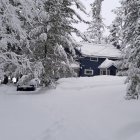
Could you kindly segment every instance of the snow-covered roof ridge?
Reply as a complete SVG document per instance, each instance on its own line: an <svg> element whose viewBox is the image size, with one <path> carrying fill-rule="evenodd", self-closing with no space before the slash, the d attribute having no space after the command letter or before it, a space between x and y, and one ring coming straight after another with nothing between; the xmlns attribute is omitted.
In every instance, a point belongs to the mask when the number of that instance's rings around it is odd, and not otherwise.
<svg viewBox="0 0 140 140"><path fill-rule="evenodd" d="M113 65L114 66L116 67L115 61L111 60L110 61L107 57L106 60L97 68L108 68Z"/></svg>
<svg viewBox="0 0 140 140"><path fill-rule="evenodd" d="M85 42L80 42L79 44L80 46L80 50L82 54L82 55L89 56L103 57L108 58L121 58L121 54L122 55L120 50L115 48L115 47L110 44L96 44Z"/></svg>

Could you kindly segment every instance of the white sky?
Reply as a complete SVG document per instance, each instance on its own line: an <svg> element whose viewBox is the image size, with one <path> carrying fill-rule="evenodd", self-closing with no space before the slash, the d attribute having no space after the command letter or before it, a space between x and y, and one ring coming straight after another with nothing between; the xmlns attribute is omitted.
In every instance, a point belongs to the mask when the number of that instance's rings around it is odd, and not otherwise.
<svg viewBox="0 0 140 140"><path fill-rule="evenodd" d="M104 21L106 25L110 25L113 19L114 19L114 15L111 11L117 7L119 6L119 0L104 0L102 4L102 14L105 19ZM92 0L88 0L86 1L90 1Z"/></svg>
<svg viewBox="0 0 140 140"><path fill-rule="evenodd" d="M119 0L104 0L102 3L102 15L104 19L104 22L106 26L110 25L113 20L115 16L114 15L111 11L117 7L119 6ZM89 14L91 9L90 4L94 2L94 0L81 0L81 1L84 5L86 8L86 10ZM82 32L86 30L88 26L82 23L75 26ZM79 13L81 16L82 17L87 20L89 20L89 17L88 17L82 13L80 11ZM106 31L105 34L108 34L108 31Z"/></svg>

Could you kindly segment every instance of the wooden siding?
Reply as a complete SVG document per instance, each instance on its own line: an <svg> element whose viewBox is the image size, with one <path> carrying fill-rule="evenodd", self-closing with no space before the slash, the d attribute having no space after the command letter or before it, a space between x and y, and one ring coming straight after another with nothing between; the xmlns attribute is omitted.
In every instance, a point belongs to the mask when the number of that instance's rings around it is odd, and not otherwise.
<svg viewBox="0 0 140 140"><path fill-rule="evenodd" d="M87 76L91 77L90 76L100 75L100 69L98 67L104 62L106 58L98 58L98 59L97 63L96 61L91 61L90 58L92 57L83 57L79 58L80 67L79 76L83 77ZM110 70L110 75L116 75L116 70L118 69L114 66L112 66L107 69ZM84 71L86 70L84 69L89 69L93 70L93 75L86 75Z"/></svg>
<svg viewBox="0 0 140 140"><path fill-rule="evenodd" d="M107 69L110 70L110 75L116 75L117 68L114 66L112 66Z"/></svg>
<svg viewBox="0 0 140 140"><path fill-rule="evenodd" d="M98 62L94 61L92 61L91 62L90 57L84 57L79 59L81 60L79 61L80 63L80 74L78 75L83 76L87 76L89 75L85 75L84 72L85 69L92 69L94 71L93 76L96 75L100 75L100 71L98 67L101 63L103 63L104 60L105 62L105 58L100 58L99 57Z"/></svg>

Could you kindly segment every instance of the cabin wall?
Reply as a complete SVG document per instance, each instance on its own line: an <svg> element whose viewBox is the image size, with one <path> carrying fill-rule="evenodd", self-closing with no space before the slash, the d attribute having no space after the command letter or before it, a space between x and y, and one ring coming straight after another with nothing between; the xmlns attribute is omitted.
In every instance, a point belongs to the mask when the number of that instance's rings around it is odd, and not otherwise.
<svg viewBox="0 0 140 140"><path fill-rule="evenodd" d="M107 69L110 70L110 75L116 75L117 68L114 66L112 66Z"/></svg>
<svg viewBox="0 0 140 140"><path fill-rule="evenodd" d="M84 76L82 77L87 76L101 75L100 74L100 70L99 67L98 69L99 65L102 65L100 64L104 62L106 58L98 58L98 59L97 63L96 61L92 61L91 62L90 57L84 57L79 59L80 65L80 71L79 76ZM84 69L89 69L93 70L93 75L85 75L84 71L86 70Z"/></svg>

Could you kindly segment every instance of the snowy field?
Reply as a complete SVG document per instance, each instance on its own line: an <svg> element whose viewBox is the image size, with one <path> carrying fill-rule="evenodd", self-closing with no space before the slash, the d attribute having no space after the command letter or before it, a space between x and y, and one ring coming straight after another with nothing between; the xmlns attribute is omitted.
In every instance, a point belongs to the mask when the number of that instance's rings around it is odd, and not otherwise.
<svg viewBox="0 0 140 140"><path fill-rule="evenodd" d="M101 76L97 76L90 78L77 78L63 79L59 80L58 84L56 89L50 90L39 90L35 92L17 92L16 87L0 85L0 140L140 140L140 100L125 100L124 98L126 90L126 85L124 85L125 77Z"/></svg>

